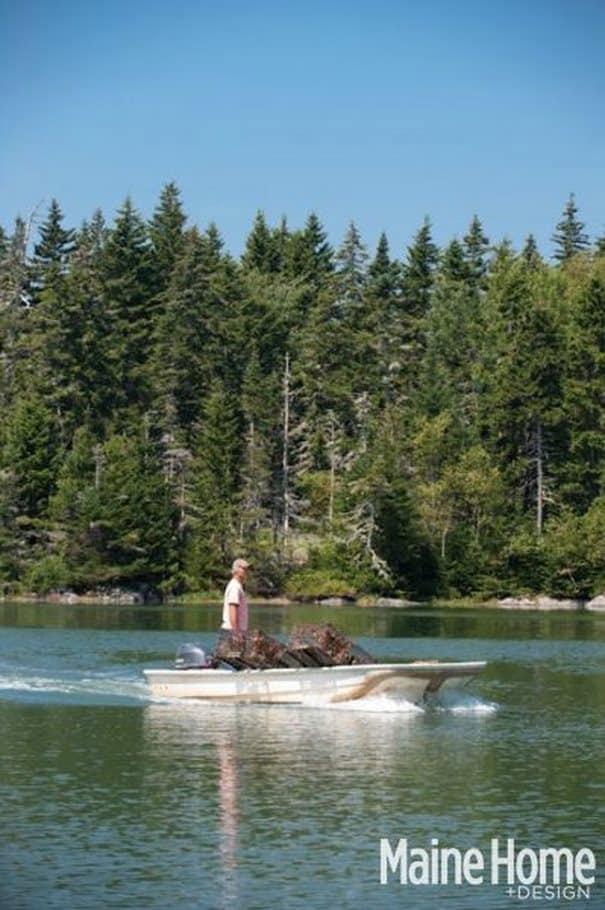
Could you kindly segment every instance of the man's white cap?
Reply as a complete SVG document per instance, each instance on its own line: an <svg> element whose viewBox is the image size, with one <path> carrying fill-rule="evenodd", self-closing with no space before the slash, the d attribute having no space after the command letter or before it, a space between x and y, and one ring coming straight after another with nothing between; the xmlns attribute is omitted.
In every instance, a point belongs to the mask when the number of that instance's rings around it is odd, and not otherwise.
<svg viewBox="0 0 605 910"><path fill-rule="evenodd" d="M249 562L242 558L238 558L233 561L232 567L232 572L234 572L238 569L249 569L251 566Z"/></svg>

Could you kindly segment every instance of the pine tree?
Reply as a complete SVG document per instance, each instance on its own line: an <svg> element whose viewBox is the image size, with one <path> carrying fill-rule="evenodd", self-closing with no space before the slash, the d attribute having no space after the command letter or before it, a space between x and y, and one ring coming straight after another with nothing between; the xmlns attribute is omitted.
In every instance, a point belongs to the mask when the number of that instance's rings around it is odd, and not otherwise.
<svg viewBox="0 0 605 910"><path fill-rule="evenodd" d="M90 222L85 220L76 236L76 242L77 258L85 257L91 261L95 265L100 266L102 254L108 237L109 231L106 225L104 216L101 209L95 209Z"/></svg>
<svg viewBox="0 0 605 910"><path fill-rule="evenodd" d="M430 307L435 281L435 270L438 259L438 250L432 239L430 222L427 217L415 236L413 244L408 247L406 259L402 267L402 293L399 299L396 323L390 327L392 334L398 339L400 370L400 394L408 398L414 394L419 382L419 369L425 346L426 318Z"/></svg>
<svg viewBox="0 0 605 910"><path fill-rule="evenodd" d="M566 370L564 404L565 414L570 436L570 449L563 468L566 499L575 512L584 512L601 492L605 466L605 419L603 409L603 396L605 392L605 269L595 270L571 296L569 339L565 360Z"/></svg>
<svg viewBox="0 0 605 910"><path fill-rule="evenodd" d="M272 377L263 374L256 349L253 349L247 365L242 388L242 407L245 426L245 450L242 467L241 497L239 513L239 537L249 553L254 546L256 537L262 528L270 527L271 481L271 460L275 449L274 440L276 432L273 403L275 399L275 385Z"/></svg>
<svg viewBox="0 0 605 910"><path fill-rule="evenodd" d="M40 392L32 392L19 399L8 419L7 437L4 455L4 466L12 475L16 497L16 506L20 513L32 519L44 518L47 513L49 499L54 491L61 453L56 419Z"/></svg>
<svg viewBox="0 0 605 910"><path fill-rule="evenodd" d="M577 254L586 250L589 244L587 235L584 231L585 224L579 220L577 207L573 192L569 197L561 218L552 237L555 247L554 258L560 263L564 263Z"/></svg>
<svg viewBox="0 0 605 910"><path fill-rule="evenodd" d="M218 268L222 260L224 253L224 241L216 224L212 221L202 236L205 243L205 247L209 262L212 268Z"/></svg>
<svg viewBox="0 0 605 910"><path fill-rule="evenodd" d="M4 247L0 262L0 310L10 306L29 308L32 304L28 256L27 249L29 238L28 224L20 217L16 217L12 235L4 240Z"/></svg>
<svg viewBox="0 0 605 910"><path fill-rule="evenodd" d="M166 294L165 309L158 322L155 338L155 345L150 368L154 390L158 420L165 430L179 439L188 440L194 424L199 417L202 400L212 378L213 366L208 360L212 332L216 330L211 321L210 278L212 267L208 255L207 245L195 228L186 234L183 253L174 268L171 282Z"/></svg>
<svg viewBox="0 0 605 910"><path fill-rule="evenodd" d="M239 418L232 399L219 382L215 381L206 400L194 441L194 458L191 470L191 500L187 522L189 527L186 560L186 572L190 585L199 587L200 583L213 581L222 576L225 565L231 561L238 530L239 474L242 452Z"/></svg>
<svg viewBox="0 0 605 910"><path fill-rule="evenodd" d="M10 592L11 585L19 578L20 564L19 553L20 545L19 532L16 521L19 511L16 501L16 492L14 486L12 472L8 469L0 468L0 592L4 594Z"/></svg>
<svg viewBox="0 0 605 910"><path fill-rule="evenodd" d="M305 303L306 289L299 284L286 278L285 274L268 275L255 270L245 273L244 280L245 287L241 310L241 352L247 356L255 350L264 373L278 373L277 364L282 362L290 341L300 332L303 319L302 313Z"/></svg>
<svg viewBox="0 0 605 910"><path fill-rule="evenodd" d="M486 254L489 247L489 240L477 215L473 215L467 235L463 238L465 259L467 270L466 279L472 291L478 291L484 289L487 266Z"/></svg>
<svg viewBox="0 0 605 910"><path fill-rule="evenodd" d="M149 426L145 422L127 435L112 436L106 441L95 467L94 493L86 504L87 525L78 544L85 552L84 563L96 582L144 582L169 586L176 568L175 551L177 513L172 501L171 490L164 478L159 448L150 437Z"/></svg>
<svg viewBox="0 0 605 910"><path fill-rule="evenodd" d="M56 330L58 325L65 326L67 321L65 311L66 283L69 263L75 249L75 231L63 229L63 214L57 202L53 199L49 208L48 215L39 232L40 238L34 249L34 255L31 265L31 278L32 298L35 305L29 327L28 345L30 349L31 367L39 375L43 377L48 386L53 407L60 409L65 395L63 373L54 369L57 360L70 356L68 351L61 347L61 332Z"/></svg>
<svg viewBox="0 0 605 910"><path fill-rule="evenodd" d="M362 298L362 292L365 285L367 270L366 266L368 257L366 248L362 241L361 236L354 222L350 222L342 243L335 256L336 268L336 281L341 305L354 309L358 307Z"/></svg>
<svg viewBox="0 0 605 910"><path fill-rule="evenodd" d="M465 253L462 244L455 237L442 253L439 266L439 274L446 279L459 282L466 281L469 276L469 269L465 257Z"/></svg>
<svg viewBox="0 0 605 910"><path fill-rule="evenodd" d="M256 269L264 274L274 274L280 270L280 253L274 232L268 226L264 213L259 210L256 215L253 227L246 241L246 245L241 264L247 269Z"/></svg>
<svg viewBox="0 0 605 910"><path fill-rule="evenodd" d="M383 395L387 402L392 402L396 395L403 361L401 347L401 339L403 335L400 300L401 292L401 272L397 260L391 260L386 234L381 233L375 255L368 269L368 277L365 297L366 317L365 321L372 340L375 375L371 378L376 392L374 398L381 400Z"/></svg>
<svg viewBox="0 0 605 910"><path fill-rule="evenodd" d="M287 268L289 277L307 282L316 290L321 286L327 276L332 273L334 269L333 252L327 240L327 235L317 215L312 212L307 219L304 229L292 235L289 250Z"/></svg>
<svg viewBox="0 0 605 910"><path fill-rule="evenodd" d="M151 257L154 294L161 296L167 290L175 264L183 252L184 242L184 229L187 218L183 210L179 190L174 182L169 182L163 187L158 204L149 223L149 236L151 243Z"/></svg>
<svg viewBox="0 0 605 910"><path fill-rule="evenodd" d="M96 491L100 477L100 470L103 459L101 446L87 428L81 427L75 431L70 449L66 454L58 472L56 490L49 503L49 515L55 529L55 536L59 538L61 554L68 568L72 583L78 584L79 579L83 584L89 583L101 569L100 561L93 557L93 549L89 537L90 527L95 518Z"/></svg>
<svg viewBox="0 0 605 910"><path fill-rule="evenodd" d="M406 434L401 413L397 408L384 411L375 425L366 451L357 458L347 480L348 544L359 567L370 571L374 577L377 590L396 590L416 595L434 593L436 576L435 562L423 532L411 489L409 465L402 444Z"/></svg>
<svg viewBox="0 0 605 910"><path fill-rule="evenodd" d="M406 260L403 266L403 290L406 313L413 319L422 319L426 314L430 305L432 291L435 278L435 271L438 261L439 251L432 239L431 225L429 219L425 218L424 222L414 238L414 243L408 247Z"/></svg>
<svg viewBox="0 0 605 910"><path fill-rule="evenodd" d="M29 388L31 384L30 375L33 371L31 362L32 346L30 336L32 332L31 297L29 290L29 274L27 252L27 226L21 218L15 220L14 234L3 241L3 251L0 257L0 361L3 380L0 384L0 408L4 414L9 410L14 399L20 390Z"/></svg>
<svg viewBox="0 0 605 910"><path fill-rule="evenodd" d="M544 263L539 251L534 235L530 233L527 238L521 254L521 256L527 267L531 269L536 269L542 267Z"/></svg>
<svg viewBox="0 0 605 910"><path fill-rule="evenodd" d="M100 454L101 447L96 437L85 427L78 427L74 433L71 445L62 462L58 472L56 490L50 501L50 517L68 531L82 531L81 517L87 494L98 485L102 460Z"/></svg>
<svg viewBox="0 0 605 910"><path fill-rule="evenodd" d="M149 247L146 226L128 197L119 212L105 244L102 266L103 295L111 322L112 336L110 355L112 369L116 378L116 409L124 408L127 404L140 406L142 412L147 408L149 399L148 378L146 374L146 364L150 351L154 327L155 312L152 303L152 288Z"/></svg>
<svg viewBox="0 0 605 910"><path fill-rule="evenodd" d="M442 409L457 411L461 424L471 436L474 431L480 398L480 382L485 326L476 294L464 283L440 278L436 284L431 306L425 321L426 339L423 359L419 369L419 379L418 403L426 414L435 414Z"/></svg>
<svg viewBox="0 0 605 910"><path fill-rule="evenodd" d="M39 232L39 240L34 249L34 254L32 262L32 270L34 277L34 284L38 297L44 289L51 288L60 292L61 286L61 280L65 275L70 257L75 248L75 230L63 228L63 214L57 201L52 199L46 220L41 226Z"/></svg>
<svg viewBox="0 0 605 910"><path fill-rule="evenodd" d="M273 229L272 235L276 253L276 269L280 272L285 272L287 265L288 251L291 240L291 236L286 217L282 216L279 226Z"/></svg>
<svg viewBox="0 0 605 910"><path fill-rule="evenodd" d="M301 386L301 397L309 427L309 438L317 438L310 446L316 454L324 450L317 420L328 410L332 410L346 427L353 427L354 411L353 405L356 393L367 387L371 382L370 338L365 325L358 326L354 314L343 311L333 285L328 285L318 293L299 338L299 354L293 364L294 375ZM364 372L360 372L357 358L366 365Z"/></svg>
<svg viewBox="0 0 605 910"><path fill-rule="evenodd" d="M368 268L368 284L370 293L374 299L384 301L391 301L398 291L400 280L399 269L397 263L391 259L388 240L386 234L382 232L379 239L374 257Z"/></svg>
<svg viewBox="0 0 605 910"><path fill-rule="evenodd" d="M111 323L103 295L103 290L95 259L83 249L74 254L70 271L66 279L62 303L46 335L45 356L46 368L50 376L49 391L54 388L53 397L70 428L68 435L75 426L86 426L92 431L100 434L112 416L116 402L120 400L121 391L118 387L112 363L111 334Z"/></svg>
<svg viewBox="0 0 605 910"><path fill-rule="evenodd" d="M561 408L563 387L563 338L560 325L555 317L550 297L556 298L558 290L550 275L526 273L525 282L521 273L513 308L506 324L507 334L500 334L495 342L501 345L489 383L484 404L488 412L489 431L517 518L529 517L538 535L542 532L546 516L546 507L560 495L557 479L566 456L567 442Z"/></svg>
<svg viewBox="0 0 605 910"><path fill-rule="evenodd" d="M244 375L248 345L247 331L249 327L245 320L246 289L244 277L241 269L232 256L223 253L215 268L211 268L207 323L210 327L209 336L209 360L210 376L221 381L226 391L236 397L239 393Z"/></svg>

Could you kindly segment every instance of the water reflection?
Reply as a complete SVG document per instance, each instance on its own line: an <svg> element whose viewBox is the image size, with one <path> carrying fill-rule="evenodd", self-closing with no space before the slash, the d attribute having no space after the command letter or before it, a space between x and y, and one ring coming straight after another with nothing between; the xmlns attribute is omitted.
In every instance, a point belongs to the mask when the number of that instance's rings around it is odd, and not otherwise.
<svg viewBox="0 0 605 910"><path fill-rule="evenodd" d="M0 785L6 824L0 834L0 906L17 910L99 909L263 910L274 905L292 910L359 910L392 910L410 900L398 886L381 888L377 880L377 847L380 837L406 836L422 847L438 836L441 843L484 847L492 836L514 836L522 843L592 848L599 855L599 882L593 903L604 893L602 866L605 778L602 753L605 682L604 629L593 618L492 616L442 614L441 635L429 639L415 636L425 617L400 613L407 638L372 638L367 645L382 659L398 657L488 658L488 669L455 703L425 712L379 702L317 707L151 703L140 671L147 665L166 665L183 637L175 626L185 621L184 612L165 612L161 631L138 628L66 629L77 616L64 613L65 628L31 629L46 618L43 608L12 618L26 628L3 628L0 641ZM500 910L506 903L498 890L414 893L413 910L445 905L452 910ZM388 616L357 610L337 616L367 634ZM266 620L291 623L300 616L274 609Z"/></svg>
<svg viewBox="0 0 605 910"><path fill-rule="evenodd" d="M357 638L396 638L414 641L429 637L435 639L472 638L508 638L517 639L540 638L589 640L602 639L605 634L605 620L597 613L512 611L484 608L444 610L433 607L360 609L354 606L338 608L292 603L285 606L253 604L252 623L271 634L287 636L294 626L303 623L332 622L350 636ZM60 604L0 602L0 627L10 626L73 629L132 629L179 633L201 633L215 637L220 615L220 604L167 604L159 606L124 606L108 604Z"/></svg>
<svg viewBox="0 0 605 910"><path fill-rule="evenodd" d="M436 813L467 813L472 803L471 771L485 764L491 715L467 717L454 721L451 712L424 711L408 704L376 699L375 703L317 707L299 706L225 706L205 704L150 704L143 711L143 746L154 792L169 774L170 790L164 794L163 816L173 814L167 799L182 812L182 837L197 850L199 867L205 870L205 887L213 891L208 905L234 910L255 892L258 907L263 907L258 869L277 892L296 887L298 867L304 866L321 907L338 903L343 861L358 870L349 886L355 890L373 874L374 850L380 836L401 832L401 820L414 818L417 825L431 832ZM447 791L438 783L450 775ZM463 820L463 828L474 823L471 816Z"/></svg>

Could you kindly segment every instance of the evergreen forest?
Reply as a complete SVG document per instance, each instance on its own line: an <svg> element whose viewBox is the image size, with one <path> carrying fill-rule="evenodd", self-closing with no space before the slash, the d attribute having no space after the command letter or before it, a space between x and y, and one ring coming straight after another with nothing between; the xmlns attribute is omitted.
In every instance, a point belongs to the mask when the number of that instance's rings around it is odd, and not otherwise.
<svg viewBox="0 0 605 910"><path fill-rule="evenodd" d="M384 233L370 251L353 222L334 248L316 212L294 230L285 219L275 226L259 210L239 259L230 255L214 223L204 230L189 224L177 185L166 184L148 221L128 197L109 225L100 210L77 229L67 226L59 202L0 231L0 584L4 593L97 590L146 584L166 595L217 590L238 554L251 559L258 593L312 596L378 594L417 597L487 597L536 592L587 598L605 590L605 238L588 238L572 194L553 228L553 259L546 262L531 234L519 251L506 240L492 242L476 215L464 235L438 248L428 217L404 250L392 250Z"/></svg>

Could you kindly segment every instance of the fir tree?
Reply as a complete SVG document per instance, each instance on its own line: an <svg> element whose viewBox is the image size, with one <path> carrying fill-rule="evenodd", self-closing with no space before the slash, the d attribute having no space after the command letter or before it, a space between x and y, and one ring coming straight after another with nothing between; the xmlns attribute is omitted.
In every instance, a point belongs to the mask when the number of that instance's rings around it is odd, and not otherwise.
<svg viewBox="0 0 605 910"><path fill-rule="evenodd" d="M384 301L391 301L398 291L400 278L398 265L395 261L391 260L388 240L386 234L382 232L379 239L374 257L368 268L368 289L374 299Z"/></svg>
<svg viewBox="0 0 605 910"><path fill-rule="evenodd" d="M70 257L75 248L75 230L63 228L63 214L57 201L53 199L50 205L46 221L41 226L39 232L39 240L34 249L34 256L32 262L32 268L35 279L35 285L38 293L46 287L55 286L65 274Z"/></svg>
<svg viewBox="0 0 605 910"><path fill-rule="evenodd" d="M423 318L426 314L430 305L431 295L434 284L434 275L438 260L439 251L432 239L430 220L426 217L415 237L413 244L408 247L406 260L403 266L403 291L406 311L411 318L416 319Z"/></svg>
<svg viewBox="0 0 605 910"><path fill-rule="evenodd" d="M368 277L365 296L366 317L365 322L373 340L373 359L375 363L375 375L371 378L378 393L375 397L379 399L384 395L385 399L391 403L397 393L398 380L401 370L402 361L400 344L403 333L400 318L401 275L398 262L391 259L386 234L382 233L378 243L375 255L368 269Z"/></svg>
<svg viewBox="0 0 605 910"><path fill-rule="evenodd" d="M243 456L239 428L239 420L232 398L225 392L220 383L215 381L206 400L194 441L194 458L192 466L191 501L188 519L188 542L186 562L186 573L192 585L213 581L224 573L224 567L232 557L238 530L239 467Z"/></svg>
<svg viewBox="0 0 605 910"><path fill-rule="evenodd" d="M12 476L16 495L15 504L20 513L32 519L44 518L47 513L49 499L54 491L61 452L56 419L41 393L33 392L18 400L8 420L7 437L4 455L4 465Z"/></svg>
<svg viewBox="0 0 605 910"><path fill-rule="evenodd" d="M476 214L471 221L468 232L463 239L464 247L464 253L467 271L466 279L473 292L484 288L487 265L486 254L489 247L489 239L484 233L482 224Z"/></svg>
<svg viewBox="0 0 605 910"><path fill-rule="evenodd" d="M187 219L182 206L179 189L174 182L169 182L163 187L158 204L149 223L149 236L151 243L151 255L153 279L153 289L156 295L162 295L166 290L169 284L175 264L181 255L184 247L184 227Z"/></svg>
<svg viewBox="0 0 605 910"><path fill-rule="evenodd" d="M262 527L267 527L270 516L271 490L271 460L274 448L272 440L276 430L271 406L275 397L275 385L272 377L263 374L256 349L253 349L247 365L242 388L242 409L246 429L245 442L245 450L242 467L241 496L239 514L239 536L242 543L246 543L248 551L254 544L255 538Z"/></svg>
<svg viewBox="0 0 605 910"><path fill-rule="evenodd" d="M111 436L103 447L96 471L94 493L86 504L87 526L78 545L86 551L85 562L91 575L94 571L97 582L147 582L169 585L175 568L174 554L177 514L171 498L171 490L164 478L159 449L150 438L148 425L143 424L127 435Z"/></svg>
<svg viewBox="0 0 605 910"><path fill-rule="evenodd" d="M54 389L53 398L69 427L68 436L76 426L85 426L100 434L110 419L120 394L113 368L111 344L111 323L104 299L102 285L94 259L81 250L74 255L71 268L65 282L62 300L47 328L44 347L45 369L49 377L49 392Z"/></svg>
<svg viewBox="0 0 605 910"><path fill-rule="evenodd" d="M84 221L76 237L76 248L79 250L84 250L86 254L93 257L98 261L103 250L109 233L102 210L97 208L89 221Z"/></svg>
<svg viewBox="0 0 605 910"><path fill-rule="evenodd" d="M469 276L469 269L465 257L465 253L462 244L455 237L444 250L440 259L439 270L440 275L449 280L461 282L466 281Z"/></svg>
<svg viewBox="0 0 605 910"><path fill-rule="evenodd" d="M528 268L534 270L541 267L544 262L540 254L534 235L530 233L527 238L521 254L522 259Z"/></svg>
<svg viewBox="0 0 605 910"><path fill-rule="evenodd" d="M558 492L556 483L567 448L561 408L563 383L563 340L560 327L555 319L548 299L550 278L537 275L534 284L526 284L526 300L517 304L517 315L505 345L505 352L497 360L497 365L490 378L490 391L486 404L489 409L490 435L500 459L500 465L519 517L529 516L539 535L543 531L546 506Z"/></svg>
<svg viewBox="0 0 605 910"><path fill-rule="evenodd" d="M280 272L284 272L287 265L288 251L291 238L291 234L288 226L286 217L282 216L279 226L273 229L272 233L276 254L276 269Z"/></svg>
<svg viewBox="0 0 605 910"><path fill-rule="evenodd" d="M605 463L605 419L603 409L603 398L605 391L605 274L593 274L572 295L571 320L567 353L564 405L570 436L570 450L563 467L566 499L575 512L584 512L602 491Z"/></svg>
<svg viewBox="0 0 605 910"><path fill-rule="evenodd" d="M269 227L263 212L259 210L256 215L253 228L246 241L246 245L242 260L243 266L247 269L255 269L265 274L272 274L278 272L280 268L280 254L275 235Z"/></svg>
<svg viewBox="0 0 605 910"><path fill-rule="evenodd" d="M205 243L205 247L209 262L212 268L218 268L222 260L224 253L224 241L216 224L212 221L202 236Z"/></svg>
<svg viewBox="0 0 605 910"><path fill-rule="evenodd" d="M314 289L319 288L327 276L333 272L334 266L332 249L327 240L327 236L317 215L312 212L308 217L303 230L292 235L289 246L288 267L288 273L290 277L308 282Z"/></svg>
<svg viewBox="0 0 605 910"><path fill-rule="evenodd" d="M149 247L146 226L128 197L119 212L105 244L102 266L103 292L112 327L111 363L116 379L116 405L137 404L144 410L148 403L148 378L146 374L146 362L149 355L154 328L154 308L151 302L151 279Z"/></svg>
<svg viewBox="0 0 605 910"><path fill-rule="evenodd" d="M552 237L555 248L554 257L559 263L564 263L577 254L586 250L589 244L587 235L584 231L585 224L579 220L577 207L573 192L569 197L561 218Z"/></svg>
<svg viewBox="0 0 605 910"><path fill-rule="evenodd" d="M171 282L166 295L165 309L158 322L150 371L152 375L158 419L166 431L187 441L200 412L201 403L211 381L214 365L208 361L213 343L212 335L218 331L213 321L212 304L210 293L210 278L212 270L212 260L208 255L208 245L195 228L186 234L183 252L174 269Z"/></svg>
<svg viewBox="0 0 605 910"><path fill-rule="evenodd" d="M338 305L343 313L354 318L361 316L361 310L367 271L367 252L355 223L351 222L347 230L341 246L335 255L336 271L335 280L338 298Z"/></svg>
<svg viewBox="0 0 605 910"><path fill-rule="evenodd" d="M32 305L32 298L30 284L29 264L27 254L27 248L29 237L28 224L20 217L16 217L12 235L4 240L4 249L0 261L0 308L12 306L28 308Z"/></svg>

